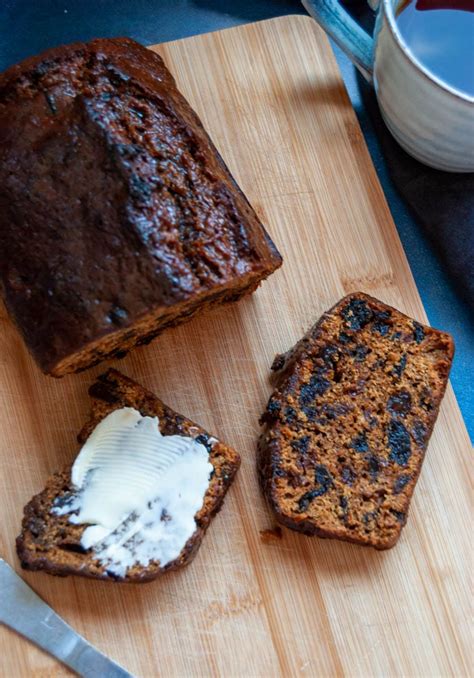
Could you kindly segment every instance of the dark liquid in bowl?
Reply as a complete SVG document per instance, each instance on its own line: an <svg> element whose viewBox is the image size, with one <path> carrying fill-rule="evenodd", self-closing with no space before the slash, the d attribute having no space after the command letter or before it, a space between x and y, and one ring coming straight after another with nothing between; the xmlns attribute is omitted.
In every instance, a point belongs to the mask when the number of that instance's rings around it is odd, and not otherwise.
<svg viewBox="0 0 474 678"><path fill-rule="evenodd" d="M402 0L396 11L396 21L403 39L417 60L441 80L463 93L474 96L474 0Z"/></svg>

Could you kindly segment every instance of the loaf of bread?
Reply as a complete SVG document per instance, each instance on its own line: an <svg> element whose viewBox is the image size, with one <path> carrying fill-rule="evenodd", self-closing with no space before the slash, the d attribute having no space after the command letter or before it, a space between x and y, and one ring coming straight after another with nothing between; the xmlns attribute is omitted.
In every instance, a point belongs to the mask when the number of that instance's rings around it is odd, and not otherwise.
<svg viewBox="0 0 474 678"><path fill-rule="evenodd" d="M157 513L153 508L160 494L144 508L143 514L125 516L111 534L100 539L91 548L84 544L85 531L91 526L77 521L78 505L73 502L83 491L74 485L71 478L73 465L54 475L47 481L45 489L31 500L25 508L21 534L17 539L17 550L22 566L29 570L42 570L54 575L73 575L119 582L147 582L166 572L188 564L194 556L214 515L220 510L226 493L240 465L240 457L234 450L212 437L198 425L176 413L150 392L116 370L110 369L91 386L89 393L93 400L91 415L78 437L80 444L85 445L99 425L112 413L131 407L141 417L158 418L159 428L166 442L168 436L183 436L188 443L190 438L199 443L209 465L207 488L195 516L191 532L179 553L166 563L142 555L169 551L169 547L161 548L159 543L147 543L151 535L160 535L158 539L171 541L165 531L172 529L177 517L174 512L179 510L175 500L187 491L184 481L182 486L172 487L172 495ZM100 512L112 501L118 484L114 485L115 474L104 484L109 489L109 496L101 495L96 509ZM121 483L134 483L142 470L138 466L121 479ZM147 461L145 471L152 466L144 445L126 452L136 456L145 454ZM188 475L187 483L193 482L194 466ZM119 434L115 430L112 435L116 442ZM104 456L104 440L99 452ZM148 522L153 520L158 524L150 527ZM96 457L98 466L101 460L100 454ZM180 461L179 455L175 455L174 462ZM99 482L93 475L90 482ZM165 528L162 532L157 531L160 526Z"/></svg>
<svg viewBox="0 0 474 678"><path fill-rule="evenodd" d="M0 73L0 288L8 311L41 369L55 377L84 369L108 357L120 357L136 345L147 343L164 329L177 324L212 305L236 300L252 291L281 264L281 258L257 216L238 187L193 110L176 88L175 81L158 55L129 39L102 39L55 48Z"/></svg>
<svg viewBox="0 0 474 678"><path fill-rule="evenodd" d="M278 519L283 525L310 535L340 539L381 549L390 548L395 544L406 521L409 505L446 386L454 351L453 342L449 335L418 323L400 312L365 294L355 293L343 299L327 313L288 354L276 357L272 367L276 374L276 386L262 419L266 428L259 442L258 469L262 487Z"/></svg>

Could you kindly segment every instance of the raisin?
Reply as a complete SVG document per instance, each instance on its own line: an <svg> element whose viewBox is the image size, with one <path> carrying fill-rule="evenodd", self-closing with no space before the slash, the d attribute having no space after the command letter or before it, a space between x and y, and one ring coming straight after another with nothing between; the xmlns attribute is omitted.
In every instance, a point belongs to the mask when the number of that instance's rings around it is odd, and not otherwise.
<svg viewBox="0 0 474 678"><path fill-rule="evenodd" d="M386 336L391 329L391 325L386 322L391 316L391 313L388 311L384 311L375 313L375 320L370 331L379 333L382 336Z"/></svg>
<svg viewBox="0 0 474 678"><path fill-rule="evenodd" d="M390 414L394 417L399 416L403 417L410 412L411 406L411 396L409 392L405 390L402 390L392 395L388 400L387 404L387 408Z"/></svg>
<svg viewBox="0 0 474 678"><path fill-rule="evenodd" d="M341 475L341 479L343 483L347 485L352 486L356 478L356 474L354 472L350 467L346 466L342 468Z"/></svg>
<svg viewBox="0 0 474 678"><path fill-rule="evenodd" d="M403 525L404 524L406 519L406 515L405 513L391 508L390 511L395 517L397 521L398 522Z"/></svg>
<svg viewBox="0 0 474 678"><path fill-rule="evenodd" d="M369 449L366 433L363 432L359 434L351 441L350 446L353 449L357 452L363 453L368 451Z"/></svg>
<svg viewBox="0 0 474 678"><path fill-rule="evenodd" d="M402 466L406 465L411 455L411 445L410 436L404 425L399 421L392 419L389 424L387 429L388 443L390 450L389 459Z"/></svg>
<svg viewBox="0 0 474 678"><path fill-rule="evenodd" d="M372 328L372 332L377 332L382 336L386 336L390 330L391 326L389 325L390 324L377 322L373 324Z"/></svg>
<svg viewBox="0 0 474 678"><path fill-rule="evenodd" d="M68 490L65 491L65 492L55 499L54 504L54 508L61 508L71 503L71 502L74 497L74 493Z"/></svg>
<svg viewBox="0 0 474 678"><path fill-rule="evenodd" d="M386 336L390 330L391 326L390 325L386 323L382 323L377 321L373 324L371 332L377 332L382 336Z"/></svg>
<svg viewBox="0 0 474 678"><path fill-rule="evenodd" d="M400 360L394 367L392 371L392 374L397 377L400 378L404 371L407 363L407 355L403 354Z"/></svg>
<svg viewBox="0 0 474 678"><path fill-rule="evenodd" d="M318 486L308 492L307 492L299 499L298 504L299 511L303 511L307 509L309 505L314 499L327 493L329 489L333 486L333 480L331 475L324 465L317 465L315 471L315 482Z"/></svg>
<svg viewBox="0 0 474 678"><path fill-rule="evenodd" d="M306 416L309 422L313 422L316 420L317 416L317 412L315 408L313 407L306 407L306 406L302 408L302 411ZM321 419L318 420L321 422Z"/></svg>
<svg viewBox="0 0 474 678"><path fill-rule="evenodd" d="M368 523L373 521L376 519L377 511L370 511L372 512L367 512L363 515L362 519L365 525L368 525Z"/></svg>
<svg viewBox="0 0 474 678"><path fill-rule="evenodd" d="M378 458L374 455L368 455L366 459L367 460L369 472L373 481L377 480L378 475L380 471L380 462Z"/></svg>
<svg viewBox="0 0 474 678"><path fill-rule="evenodd" d="M299 400L301 407L311 404L318 395L323 395L330 385L330 382L319 374L316 374L311 376L309 383L303 385L300 390Z"/></svg>
<svg viewBox="0 0 474 678"><path fill-rule="evenodd" d="M321 408L321 413L330 420L334 420L340 416L348 413L351 411L351 407L343 403L337 403L333 405L325 403Z"/></svg>
<svg viewBox="0 0 474 678"><path fill-rule="evenodd" d="M323 465L317 465L315 469L315 482L320 485L320 494L325 494L330 488L333 484L333 480L331 475L327 468Z"/></svg>
<svg viewBox="0 0 474 678"><path fill-rule="evenodd" d="M376 427L378 423L378 419L375 415L370 412L366 411L363 412L365 419L369 425L371 429L375 428Z"/></svg>
<svg viewBox="0 0 474 678"><path fill-rule="evenodd" d="M319 496L318 490L312 490L305 493L298 501L298 507L300 512L305 511L309 505L315 498Z"/></svg>
<svg viewBox="0 0 474 678"><path fill-rule="evenodd" d="M269 414L274 416L279 414L281 407L281 403L279 400L272 397L269 401L267 407L267 411Z"/></svg>
<svg viewBox="0 0 474 678"><path fill-rule="evenodd" d="M425 333L423 328L422 325L414 321L413 326L414 327L413 334L414 340L418 345L422 342L425 337Z"/></svg>
<svg viewBox="0 0 474 678"><path fill-rule="evenodd" d="M342 513L343 514L339 516L341 521L346 522L348 517L348 500L346 496L343 495L339 497L339 505Z"/></svg>
<svg viewBox="0 0 474 678"><path fill-rule="evenodd" d="M405 474L401 474L403 475L398 476L393 485L393 492L396 494L400 494L398 493L402 492L405 487L409 482L411 479L411 475Z"/></svg>
<svg viewBox="0 0 474 678"><path fill-rule="evenodd" d="M362 345L358 345L355 349L350 352L350 355L353 356L356 362L361 362L365 361L366 357L371 350L366 346Z"/></svg>
<svg viewBox="0 0 474 678"><path fill-rule="evenodd" d="M373 311L370 309L365 301L358 299L354 299L349 302L349 304L342 309L341 314L346 322L352 330L360 330L372 320L373 316Z"/></svg>
<svg viewBox="0 0 474 678"><path fill-rule="evenodd" d="M427 433L427 429L425 425L420 421L416 421L412 428L412 434L415 441L417 445L422 446L425 441Z"/></svg>
<svg viewBox="0 0 474 678"><path fill-rule="evenodd" d="M304 454L307 453L310 439L310 435L306 435L296 440L291 441L291 446L294 450Z"/></svg>
<svg viewBox="0 0 474 678"><path fill-rule="evenodd" d="M209 443L209 436L205 434L200 434L194 439L196 443L198 443L204 446L208 452L210 454L212 449L212 445L213 444Z"/></svg>
<svg viewBox="0 0 474 678"><path fill-rule="evenodd" d="M343 345L349 343L352 339L353 338L346 333L345 332L341 332L338 337L338 341Z"/></svg>
<svg viewBox="0 0 474 678"><path fill-rule="evenodd" d="M111 323L117 325L122 325L128 319L128 314L126 310L121 307L114 305L107 316L107 320Z"/></svg>
<svg viewBox="0 0 474 678"><path fill-rule="evenodd" d="M319 355L324 362L324 363L332 365L335 361L336 362L339 356L339 352L337 348L333 345L328 345L321 350Z"/></svg>
<svg viewBox="0 0 474 678"><path fill-rule="evenodd" d="M314 390L310 384L304 384L301 388L300 393L299 400L301 407L303 407L308 404L312 402L316 395Z"/></svg>

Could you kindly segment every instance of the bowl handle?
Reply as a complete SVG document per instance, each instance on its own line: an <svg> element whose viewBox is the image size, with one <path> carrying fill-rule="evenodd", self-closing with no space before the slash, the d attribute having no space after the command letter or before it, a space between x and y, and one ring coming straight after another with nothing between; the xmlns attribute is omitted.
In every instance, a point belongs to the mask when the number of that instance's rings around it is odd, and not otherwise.
<svg viewBox="0 0 474 678"><path fill-rule="evenodd" d="M373 77L373 38L365 32L340 4L338 0L302 0L304 6L308 12L347 55L354 64L371 83Z"/></svg>

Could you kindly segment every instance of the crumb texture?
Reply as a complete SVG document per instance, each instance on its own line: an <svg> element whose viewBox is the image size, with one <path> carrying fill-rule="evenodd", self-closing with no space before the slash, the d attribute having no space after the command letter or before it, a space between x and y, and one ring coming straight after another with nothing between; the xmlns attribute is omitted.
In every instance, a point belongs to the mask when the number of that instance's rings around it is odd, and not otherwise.
<svg viewBox="0 0 474 678"><path fill-rule="evenodd" d="M281 264L281 258L256 215L229 172L199 120L179 91L160 57L130 39L112 39L63 46L27 60L0 75L0 285L8 310L41 368L57 376L82 369L152 338L166 327L181 322L212 304L234 300L254 290L257 284Z"/></svg>
<svg viewBox="0 0 474 678"><path fill-rule="evenodd" d="M272 367L277 373L277 386L262 417L265 428L259 443L258 465L261 484L280 522L291 528L323 537L333 537L382 549L394 546L407 519L408 508L447 382L453 355L453 342L449 335L421 324L377 300L360 292L343 299L321 319L295 347L285 355L277 356Z"/></svg>
<svg viewBox="0 0 474 678"><path fill-rule="evenodd" d="M52 512L53 506L67 505L74 491L71 481L70 467L54 475L47 481L45 489L31 500L25 508L21 534L17 539L17 551L23 567L30 570L42 570L58 576L74 575L120 582L144 582L152 580L169 570L174 570L191 562L214 515L220 510L226 493L240 465L240 457L233 449L216 440L196 424L170 409L154 395L116 370L110 369L91 386L89 393L93 400L91 415L78 437L80 443L84 442L99 422L113 410L123 407L134 407L144 416L158 417L162 435L180 435L192 437L205 446L209 452L209 460L213 467L208 489L205 495L203 505L196 515L196 529L177 558L163 567L156 561L150 562L147 566L135 565L128 569L125 577L121 577L106 569L96 558L92 549L85 550L80 543L86 525L69 523L68 514L62 515Z"/></svg>

